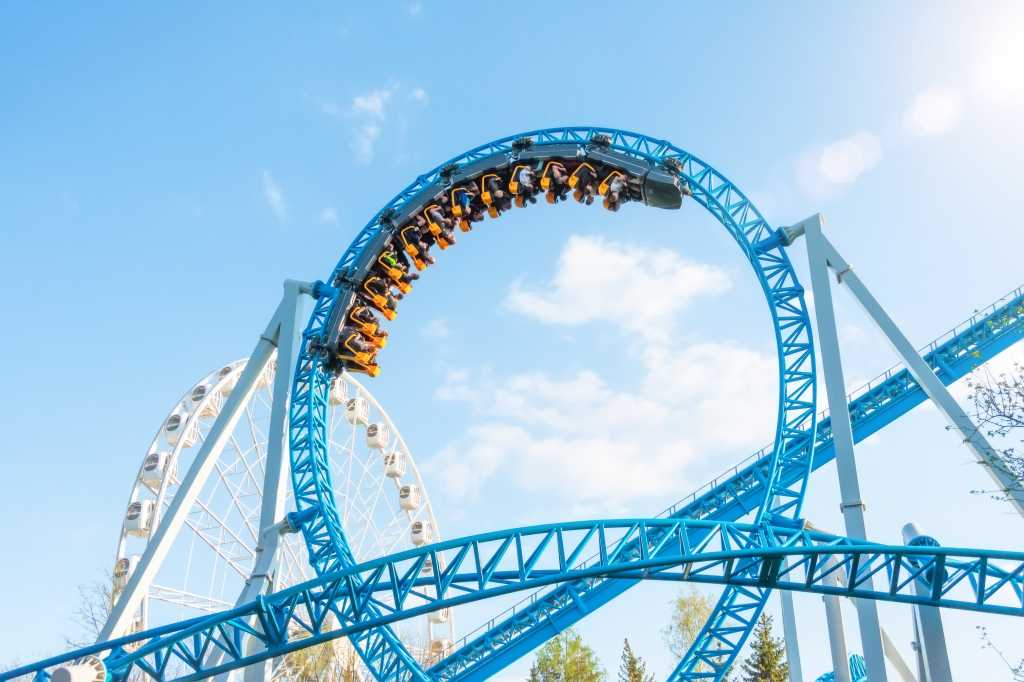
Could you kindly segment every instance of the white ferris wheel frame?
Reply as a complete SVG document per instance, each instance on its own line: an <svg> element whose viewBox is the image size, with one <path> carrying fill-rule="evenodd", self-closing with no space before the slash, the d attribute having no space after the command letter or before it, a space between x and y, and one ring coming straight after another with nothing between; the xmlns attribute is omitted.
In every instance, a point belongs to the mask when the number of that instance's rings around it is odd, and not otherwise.
<svg viewBox="0 0 1024 682"><path fill-rule="evenodd" d="M98 639L104 641L147 625L151 598L202 610L222 610L246 602L274 588L278 556L283 552L295 553L278 536L293 530L285 520L285 503L290 491L287 446L288 400L291 376L288 369L294 365L304 296L312 295L313 284L286 280L284 296L249 359L236 361L204 376L181 397L152 440L133 483L128 505L151 496L154 514L145 537L145 550L134 563L126 551L129 536L127 518L122 522L115 561L128 558L131 569L124 583L115 587L112 611ZM259 526L246 529L256 539L256 545L236 535L229 542L251 554L251 571L223 552L224 543L212 541L188 516L197 510L219 524L222 534L229 526L200 500L200 493L214 472L230 493L220 458L230 443L256 483L263 479ZM235 604L153 583L160 566L185 525L246 582ZM440 539L440 530L418 468L405 441L387 412L368 389L347 373L337 379L355 390L354 395L364 398L390 432L395 443L390 452L402 453L406 469L405 476L417 486L421 499L418 510L403 510L411 524L414 518L428 521L434 541ZM251 471L242 448L234 438L233 431L244 414L249 420L257 450L256 429L248 409L258 390L270 386L272 395L263 474ZM163 452L166 458L158 487L143 481L147 457ZM442 628L441 638L453 641L454 625L450 612L440 623L427 619L427 640L435 639L435 627ZM190 439L201 441L186 475L179 478L177 469L181 452L191 446ZM174 414L180 415L179 435L172 444L166 438L166 422ZM245 671L246 681L269 678L270 666L256 665ZM197 388L204 385L209 388L199 401L191 400ZM201 433L202 419L215 418L205 434ZM399 477L389 477L397 491L404 483ZM232 496L239 513L244 512L236 496ZM436 570L444 570L442 557ZM285 369L276 373L275 365Z"/></svg>

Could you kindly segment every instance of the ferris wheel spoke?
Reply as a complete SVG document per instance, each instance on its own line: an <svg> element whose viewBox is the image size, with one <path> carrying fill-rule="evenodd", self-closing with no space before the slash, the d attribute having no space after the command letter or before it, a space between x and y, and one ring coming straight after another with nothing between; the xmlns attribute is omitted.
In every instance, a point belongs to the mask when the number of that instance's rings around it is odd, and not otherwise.
<svg viewBox="0 0 1024 682"><path fill-rule="evenodd" d="M248 458L244 456L243 449L238 442L234 434L232 434L229 440L239 455L251 483L258 492L262 495L262 477L258 477L254 472ZM256 447L256 463L265 462L265 455L260 454L258 447Z"/></svg>
<svg viewBox="0 0 1024 682"><path fill-rule="evenodd" d="M236 571L242 578L248 578L249 572L246 568L238 564L236 559L223 552L217 541L211 538L201 529L196 526L193 521L186 519L185 524L193 531L194 535L218 555L225 563Z"/></svg>
<svg viewBox="0 0 1024 682"><path fill-rule="evenodd" d="M149 595L151 599L178 606L182 606L200 611L211 613L225 610L231 608L233 604L220 600L179 589L153 583L150 587Z"/></svg>
<svg viewBox="0 0 1024 682"><path fill-rule="evenodd" d="M219 457L213 463L213 472L183 522L188 537L182 536L146 593L145 605L140 612L146 627L164 624L176 614L179 619L232 608L242 583L249 579L262 530L259 526L260 502L265 477L273 375L257 385ZM349 420L344 404L334 400L327 412L328 457L337 512L355 556L363 561L412 547L411 525L419 518L434 520L420 475L397 429L371 394L349 375L341 375L348 396L366 400L370 409L367 422ZM168 466L157 485L139 475L134 481L131 500L153 499L153 528L182 489L177 471L184 471L206 442L224 398L233 388L231 373L241 374L246 363L233 363L201 380L175 404L171 413L184 415L184 429L193 429L194 438L172 445L173 467ZM349 645L338 644L318 650L314 661L286 656L273 663L273 681L294 682L335 673L340 676L351 670ZM282 537L274 570L273 589L279 591L315 576L302 535ZM402 454L408 470L399 477L388 474L383 457L388 448L378 448L367 436L367 423L383 424L395 440L393 450ZM401 508L398 492L406 484L419 486L420 506L412 511ZM147 453L166 450L169 442L162 426ZM202 402L192 396L200 384L217 393ZM127 533L123 526L117 557L125 557ZM438 630L422 617L427 638L436 639ZM285 502L286 509L295 510L295 500L290 494ZM440 554L436 560L435 571L446 565ZM408 642L413 635L411 629L399 635Z"/></svg>
<svg viewBox="0 0 1024 682"><path fill-rule="evenodd" d="M242 520L245 527L249 532L252 537L253 541L258 541L259 533L251 519L254 510L244 508L240 499L241 493L241 484L233 488L225 475L224 471L221 464L218 461L215 466L220 479L228 491L234 506ZM255 497L259 498L258 491Z"/></svg>
<svg viewBox="0 0 1024 682"><path fill-rule="evenodd" d="M243 549L248 555L250 559L255 555L254 548L252 548L241 538L230 527L223 519L207 507L207 505L197 499L196 504L200 509L202 513L199 518L207 517L216 523L203 531L218 528L222 536L226 535L231 539L231 543ZM200 531L197 521L193 529L200 533Z"/></svg>

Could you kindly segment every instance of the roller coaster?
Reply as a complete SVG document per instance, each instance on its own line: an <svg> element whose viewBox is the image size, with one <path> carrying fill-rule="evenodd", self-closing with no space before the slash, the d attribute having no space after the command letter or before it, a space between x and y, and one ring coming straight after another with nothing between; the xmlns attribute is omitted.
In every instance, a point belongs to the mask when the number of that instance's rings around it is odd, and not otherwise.
<svg viewBox="0 0 1024 682"><path fill-rule="evenodd" d="M273 675L269 662L339 639L348 642L367 674L378 681L487 679L642 580L685 581L723 586L721 596L692 647L669 676L671 680L721 680L733 664L773 589L857 598L866 674L873 681L887 679L874 604L878 601L1024 617L1024 552L945 547L925 536L910 538L906 545L884 545L867 540L852 448L926 400L933 401L1021 514L1024 506L988 444L944 388L1024 337L1024 291L1018 289L923 349L913 348L824 234L820 217L774 229L741 191L711 165L666 141L612 128L566 127L525 132L476 147L419 176L370 219L323 282L286 282L285 295L246 365L236 366L218 414L137 561L128 562L107 624L96 644L4 673L0 678L46 680L199 680L243 671L247 681ZM571 199L615 211L628 204L680 211L692 203L704 208L730 235L747 261L767 304L776 344L779 394L774 441L724 475L655 517L548 523L440 541L433 516L409 517L412 548L373 557L360 551L339 507L331 460L331 428L339 377L380 374L382 349L396 346L384 326L438 258L484 221L539 202L555 204ZM159 569L250 396L260 386L272 387L261 507L248 577L236 600L192 618L150 627L138 617ZM832 274L853 293L902 357L899 365L850 395L844 387L830 294ZM459 642L433 634L424 654L413 651L392 626L416 617L449 614L456 606L523 591L532 595ZM846 535L823 532L801 515L810 473L834 461L839 472ZM299 538L311 572L301 580L274 580L276 556L291 538ZM788 251L801 237L806 241L816 306L813 321ZM312 298L312 311L304 330L299 330L299 300ZM824 375L829 410L818 407L818 374ZM275 352L278 366L295 370L265 376ZM848 679L843 651L835 679ZM405 486L403 501L419 494L416 486Z"/></svg>

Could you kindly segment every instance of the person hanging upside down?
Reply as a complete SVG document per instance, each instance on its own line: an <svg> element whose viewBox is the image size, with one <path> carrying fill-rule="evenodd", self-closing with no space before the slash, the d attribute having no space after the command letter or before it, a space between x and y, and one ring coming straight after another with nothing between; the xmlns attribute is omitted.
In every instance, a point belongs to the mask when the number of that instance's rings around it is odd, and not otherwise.
<svg viewBox="0 0 1024 682"><path fill-rule="evenodd" d="M351 324L368 336L388 337L388 332L380 327L380 324L370 308L357 302L356 304L351 307L348 313L348 319Z"/></svg>
<svg viewBox="0 0 1024 682"><path fill-rule="evenodd" d="M546 190L546 198L549 203L553 204L565 199L569 190L569 174L566 169L565 165L557 161L549 161L546 165L541 178L540 183L541 189Z"/></svg>
<svg viewBox="0 0 1024 682"><path fill-rule="evenodd" d="M401 299L402 294L392 294L388 281L378 275L371 274L363 283L359 294L367 304L380 312L389 320L393 319L396 315L396 301Z"/></svg>
<svg viewBox="0 0 1024 682"><path fill-rule="evenodd" d="M535 195L538 191L538 187L536 183L536 175L533 169L527 165L522 165L514 168L509 184L510 190L515 196L515 204L519 207L524 207L527 202L532 203L536 203Z"/></svg>

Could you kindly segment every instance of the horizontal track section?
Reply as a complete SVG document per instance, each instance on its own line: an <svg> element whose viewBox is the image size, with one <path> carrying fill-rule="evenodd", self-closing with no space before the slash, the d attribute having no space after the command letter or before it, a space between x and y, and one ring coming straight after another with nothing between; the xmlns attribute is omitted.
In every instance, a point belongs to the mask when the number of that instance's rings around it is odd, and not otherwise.
<svg viewBox="0 0 1024 682"><path fill-rule="evenodd" d="M545 594L534 595L499 618L492 619L480 630L465 637L461 646L428 671L434 678L467 680L485 679L630 588L633 583L620 579L613 581L594 580L584 584L561 586ZM922 355L947 386L1024 338L1024 288L1017 288L923 348ZM735 520L754 510L763 498L765 481L770 472L772 451L770 446L754 454L731 471L665 511L662 516L677 518L714 518L722 520ZM905 368L898 365L849 395L849 405L855 440L859 442L890 424L924 401L926 396ZM812 466L815 470L831 462L835 457L829 416L824 412L820 415Z"/></svg>
<svg viewBox="0 0 1024 682"><path fill-rule="evenodd" d="M40 671L87 654L101 655L113 680L135 673L154 680L196 680L340 637L444 608L545 585L601 578L700 582L750 589L776 588L1019 616L1024 616L1024 553L925 546L885 546L806 529L800 522L775 525L660 518L582 521L511 529L452 540L369 561L271 595L170 632L144 633L132 638L134 651L99 645L3 674L0 680ZM421 570L428 556L436 566L441 552L450 559L445 570L427 575ZM226 652L218 666L206 668L211 650ZM379 614L370 620L362 616L371 604ZM596 557L590 562L579 562L587 554ZM639 554L626 550L639 545ZM918 594L919 583L929 588ZM332 627L332 615L341 627Z"/></svg>

